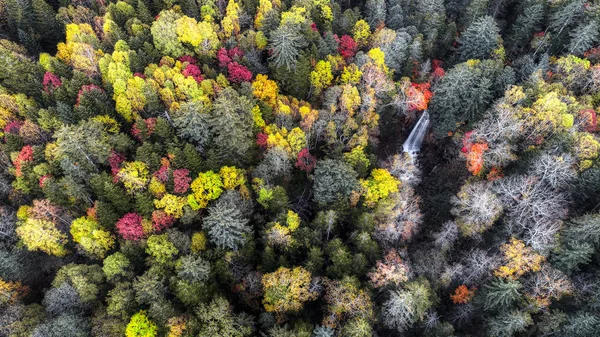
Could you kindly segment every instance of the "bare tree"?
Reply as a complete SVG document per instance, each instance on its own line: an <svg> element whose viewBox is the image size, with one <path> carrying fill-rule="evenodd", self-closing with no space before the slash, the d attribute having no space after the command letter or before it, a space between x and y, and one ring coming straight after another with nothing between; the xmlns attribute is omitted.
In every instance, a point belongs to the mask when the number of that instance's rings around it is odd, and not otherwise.
<svg viewBox="0 0 600 337"><path fill-rule="evenodd" d="M556 234L561 226L561 220L567 216L568 199L565 194L555 191L549 184L542 182L538 176L517 175L495 181L493 188L503 202L507 217L506 222L511 233L517 235L523 234L526 243L541 252L547 252L555 244Z"/></svg>
<svg viewBox="0 0 600 337"><path fill-rule="evenodd" d="M562 189L568 187L570 183L574 181L577 177L577 173L574 168L575 161L570 154L567 153L557 156L546 153L538 157L534 162L531 168L530 172L534 175L540 178L540 180L548 184L555 189Z"/></svg>
<svg viewBox="0 0 600 337"><path fill-rule="evenodd" d="M458 194L450 200L453 205L451 212L456 218L457 224L462 234L466 236L472 236L483 232L489 229L502 213L503 209L500 199L493 193L489 182L483 181L482 182L470 183L464 184Z"/></svg>

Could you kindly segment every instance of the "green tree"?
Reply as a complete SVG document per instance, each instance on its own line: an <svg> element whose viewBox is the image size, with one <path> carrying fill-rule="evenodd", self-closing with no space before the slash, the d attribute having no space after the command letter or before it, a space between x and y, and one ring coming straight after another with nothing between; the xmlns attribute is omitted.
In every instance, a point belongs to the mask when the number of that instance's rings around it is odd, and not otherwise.
<svg viewBox="0 0 600 337"><path fill-rule="evenodd" d="M460 57L460 61L466 61L472 59L484 59L491 58L498 59L503 57L502 40L499 33L500 31L494 19L489 16L484 16L474 21L462 34L459 40L460 45L459 49Z"/></svg>
<svg viewBox="0 0 600 337"><path fill-rule="evenodd" d="M214 206L209 207L207 216L203 219L204 227L208 235L211 242L221 248L236 250L243 246L247 240L246 236L251 232L251 227L247 225L249 220L244 218L240 210L227 205L221 202L217 202Z"/></svg>
<svg viewBox="0 0 600 337"><path fill-rule="evenodd" d="M331 159L325 159L317 163L315 170L314 195L315 201L321 204L328 204L340 201L347 200L352 192L358 190L359 185L356 176L356 172L347 164L343 162Z"/></svg>
<svg viewBox="0 0 600 337"><path fill-rule="evenodd" d="M140 311L132 316L127 326L126 331L126 337L154 337L158 335L158 329L156 324L148 318L145 311Z"/></svg>

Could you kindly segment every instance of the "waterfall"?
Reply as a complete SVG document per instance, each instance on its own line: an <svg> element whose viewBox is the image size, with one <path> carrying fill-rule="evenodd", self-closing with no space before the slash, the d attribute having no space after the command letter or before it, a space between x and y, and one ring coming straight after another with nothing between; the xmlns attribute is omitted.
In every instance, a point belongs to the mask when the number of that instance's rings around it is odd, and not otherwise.
<svg viewBox="0 0 600 337"><path fill-rule="evenodd" d="M413 128L409 136L403 145L403 150L412 156L413 155L419 152L427 129L429 125L429 115L427 110L425 110Z"/></svg>

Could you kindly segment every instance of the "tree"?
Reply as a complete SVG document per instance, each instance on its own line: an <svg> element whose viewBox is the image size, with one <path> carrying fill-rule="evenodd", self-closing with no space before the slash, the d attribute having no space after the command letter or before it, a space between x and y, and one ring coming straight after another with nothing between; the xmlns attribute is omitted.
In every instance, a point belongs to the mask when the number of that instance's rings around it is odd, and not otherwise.
<svg viewBox="0 0 600 337"><path fill-rule="evenodd" d="M538 254L531 248L526 246L522 241L518 240L513 237L509 242L502 245L501 249L504 255L505 264L503 265L494 272L496 276L502 277L515 280L530 271L538 272L541 268L541 264L544 260L544 257Z"/></svg>
<svg viewBox="0 0 600 337"><path fill-rule="evenodd" d="M209 201L217 199L221 194L223 185L222 178L217 174L212 171L207 171L198 175L198 178L194 179L190 186L193 193L193 200L188 197L188 200L193 209L196 208L198 209L207 207Z"/></svg>
<svg viewBox="0 0 600 337"><path fill-rule="evenodd" d="M271 33L270 43L270 47L273 51L270 59L271 59L276 67L284 67L288 69L295 69L300 50L306 46L306 41L303 35L299 33L296 28L289 25L281 25L276 30Z"/></svg>
<svg viewBox="0 0 600 337"><path fill-rule="evenodd" d="M250 154L254 145L252 104L247 97L239 95L236 91L231 88L225 88L218 96L213 105L213 109L210 116L211 130L213 137L212 147L220 160L226 164L234 164L238 165L245 162L251 158Z"/></svg>
<svg viewBox="0 0 600 337"><path fill-rule="evenodd" d="M387 327L396 329L400 332L404 331L409 328L418 321L423 319L426 312L433 304L434 296L432 292L428 281L421 280L408 283L405 290L392 291L390 294L390 299L383 304L382 311L382 316L384 323Z"/></svg>
<svg viewBox="0 0 600 337"><path fill-rule="evenodd" d="M109 281L113 281L119 278L126 278L132 275L132 266L130 261L122 252L117 252L113 254L106 257L103 262L103 269L104 274Z"/></svg>
<svg viewBox="0 0 600 337"><path fill-rule="evenodd" d="M85 307L82 304L76 289L67 283L62 283L59 287L50 289L46 293L42 302L48 313L54 317L65 314L71 314L76 315L82 312Z"/></svg>
<svg viewBox="0 0 600 337"><path fill-rule="evenodd" d="M217 202L214 206L209 207L208 214L203 220L205 229L209 237L210 241L220 248L225 248L235 250L243 246L247 239L245 236L251 232L251 227L247 225L249 220L243 217L240 211L221 202Z"/></svg>
<svg viewBox="0 0 600 337"><path fill-rule="evenodd" d="M591 21L588 23L582 23L576 28L571 32L570 37L569 52L576 55L583 55L584 52L588 50L599 40L600 34L598 24L596 21Z"/></svg>
<svg viewBox="0 0 600 337"><path fill-rule="evenodd" d="M305 302L311 301L317 297L317 293L311 290L310 286L311 280L311 273L300 267L296 267L291 269L280 267L277 271L263 275L262 282L265 292L263 302L266 312L274 312L278 314L283 314L290 311L297 312L301 310Z"/></svg>
<svg viewBox="0 0 600 337"><path fill-rule="evenodd" d="M158 329L156 324L148 318L145 311L140 311L132 316L127 326L126 331L126 337L155 337L158 333Z"/></svg>
<svg viewBox="0 0 600 337"><path fill-rule="evenodd" d="M66 283L73 287L77 292L82 303L87 304L97 300L104 280L104 275L100 266L96 265L75 264L71 263L59 269L52 283L53 287L59 287L64 283Z"/></svg>
<svg viewBox="0 0 600 337"><path fill-rule="evenodd" d="M464 184L456 197L450 198L453 205L451 213L456 216L456 222L462 234L466 236L471 236L480 234L489 229L500 216L503 210L502 204L499 198L493 193L489 184L484 182Z"/></svg>
<svg viewBox="0 0 600 337"><path fill-rule="evenodd" d="M395 178L385 169L374 169L371 173L371 177L368 179L361 179L360 184L363 190L363 194L365 198L365 204L373 207L375 203L381 199L386 198L392 193L397 193L399 189L400 181Z"/></svg>
<svg viewBox="0 0 600 337"><path fill-rule="evenodd" d="M483 304L484 310L494 310L501 311L507 308L510 308L522 298L522 296L520 292L522 288L522 284L516 280L496 278L483 288Z"/></svg>
<svg viewBox="0 0 600 337"><path fill-rule="evenodd" d="M144 225L144 221L140 215L135 213L127 213L117 222L115 226L117 230L122 237L127 240L132 240L137 241L141 239L145 236Z"/></svg>
<svg viewBox="0 0 600 337"><path fill-rule="evenodd" d="M529 313L517 311L507 312L503 313L498 316L494 317L488 322L489 326L489 332L490 336L496 337L505 336L511 336L519 332L525 331L527 326L533 323L533 321Z"/></svg>
<svg viewBox="0 0 600 337"><path fill-rule="evenodd" d="M68 238L67 235L58 229L55 223L41 219L28 218L25 222L17 227L16 232L27 248L32 251L41 251L53 255L61 257L67 255L70 251L65 247L68 242Z"/></svg>
<svg viewBox="0 0 600 337"><path fill-rule="evenodd" d="M358 287L358 280L350 277L345 277L340 280L331 280L326 282L325 300L327 304L327 314L323 320L323 325L332 328L338 327L349 318L362 319L369 321L373 320L373 304L368 293Z"/></svg>
<svg viewBox="0 0 600 337"><path fill-rule="evenodd" d="M447 72L435 90L435 94L431 100L429 109L436 137L442 137L455 130L458 124L467 121L476 121L487 108L493 98L494 82L497 75L501 70L500 64L490 60L482 61L472 60L455 66Z"/></svg>
<svg viewBox="0 0 600 337"><path fill-rule="evenodd" d="M463 62L472 59L501 58L503 57L502 44L502 40L499 34L500 31L494 19L489 16L483 16L472 23L462 34L459 40L460 46L459 50L460 54L460 60Z"/></svg>
<svg viewBox="0 0 600 337"><path fill-rule="evenodd" d="M241 320L242 316L240 315L236 315L232 312L229 302L224 298L217 295L209 304L201 304L196 310L196 314L201 323L200 335L210 337L226 336L237 337L241 337L250 336L252 333L252 328L247 325Z"/></svg>
<svg viewBox="0 0 600 337"><path fill-rule="evenodd" d="M179 253L178 249L170 242L167 234L163 234L161 235L153 235L148 238L147 242L146 253L148 253L152 259L154 261L160 264L166 264L172 262Z"/></svg>
<svg viewBox="0 0 600 337"><path fill-rule="evenodd" d="M315 170L314 197L317 202L323 204L328 204L345 200L350 197L351 192L357 191L359 185L356 179L356 172L348 165L342 162L330 159L318 161Z"/></svg>
<svg viewBox="0 0 600 337"><path fill-rule="evenodd" d="M332 70L330 62L322 60L320 60L316 65L314 70L311 72L310 77L311 84L315 87L317 94L330 85L333 78Z"/></svg>
<svg viewBox="0 0 600 337"><path fill-rule="evenodd" d="M103 229L98 222L87 217L82 217L73 221L71 225L70 232L75 242L80 244L87 253L97 258L103 258L108 251L114 246L115 240L114 236L109 232Z"/></svg>
<svg viewBox="0 0 600 337"><path fill-rule="evenodd" d="M386 2L383 0L368 0L365 5L367 16L367 22L370 27L377 27L382 23L386 22L386 13L387 15L386 6Z"/></svg>
<svg viewBox="0 0 600 337"><path fill-rule="evenodd" d="M407 263L402 260L395 249L391 249L384 257L383 261L379 260L376 263L376 267L374 271L368 274L371 282L375 288L380 288L392 284L399 286L404 282L408 281L409 273L410 271Z"/></svg>
<svg viewBox="0 0 600 337"><path fill-rule="evenodd" d="M85 337L90 335L90 328L89 323L86 319L74 315L64 314L48 320L36 328L31 335L33 337Z"/></svg>
<svg viewBox="0 0 600 337"><path fill-rule="evenodd" d="M210 262L207 261L198 256L198 257L191 255L187 255L181 257L176 263L177 276L183 280L190 282L205 282L210 278L211 269Z"/></svg>

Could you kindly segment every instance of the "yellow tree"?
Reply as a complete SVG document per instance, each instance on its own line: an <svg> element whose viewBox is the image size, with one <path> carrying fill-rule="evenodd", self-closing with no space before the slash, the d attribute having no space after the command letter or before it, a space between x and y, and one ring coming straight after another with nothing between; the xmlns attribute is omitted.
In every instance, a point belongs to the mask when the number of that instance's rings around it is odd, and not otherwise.
<svg viewBox="0 0 600 337"><path fill-rule="evenodd" d="M497 276L510 279L515 280L530 271L536 272L541 269L541 265L545 258L534 251L534 249L525 245L522 241L513 237L508 243L503 244L500 248L504 256L504 264L497 269L494 273Z"/></svg>
<svg viewBox="0 0 600 337"><path fill-rule="evenodd" d="M86 252L95 257L102 259L109 250L114 246L115 238L111 233L103 229L97 221L88 217L80 217L72 222L70 230L74 242L78 243Z"/></svg>
<svg viewBox="0 0 600 337"><path fill-rule="evenodd" d="M225 17L221 21L222 28L225 38L229 38L233 35L237 35L240 31L239 14L240 9L238 4L234 0L230 0L226 9L226 13Z"/></svg>
<svg viewBox="0 0 600 337"><path fill-rule="evenodd" d="M32 251L40 251L60 257L67 255L70 252L64 247L68 242L68 238L66 234L60 231L53 222L47 220L41 219L28 218L25 223L17 227L16 232L19 237L27 248Z"/></svg>
<svg viewBox="0 0 600 337"><path fill-rule="evenodd" d="M325 88L330 85L333 79L332 68L330 62L322 60L320 60L315 67L315 68L310 74L310 81L313 86L316 90L315 90L317 95Z"/></svg>
<svg viewBox="0 0 600 337"><path fill-rule="evenodd" d="M301 310L305 302L316 299L318 295L316 292L310 290L311 274L310 272L301 267L296 267L292 269L281 267L274 272L263 275L262 282L265 293L263 301L266 312L274 312L280 314L291 311L296 312Z"/></svg>
<svg viewBox="0 0 600 337"><path fill-rule="evenodd" d="M209 170L208 172L200 173L198 177L191 184L192 194L188 196L188 202L192 209L196 210L207 207L209 201L210 201L218 198L223 191L223 187L224 187L222 179L220 175Z"/></svg>
<svg viewBox="0 0 600 337"><path fill-rule="evenodd" d="M357 21L353 29L353 38L359 47L363 47L367 45L370 37L371 36L370 27L368 23L364 20L361 20Z"/></svg>
<svg viewBox="0 0 600 337"><path fill-rule="evenodd" d="M278 88L277 84L274 80L269 80L267 75L258 74L252 84L253 92L254 96L270 105L270 106L274 108L277 106Z"/></svg>
<svg viewBox="0 0 600 337"><path fill-rule="evenodd" d="M360 183L362 188L363 195L365 199L365 204L370 207L374 206L376 202L383 198L385 198L391 193L396 193L399 189L400 181L391 175L386 169L379 168L373 170L370 177L367 179L361 179Z"/></svg>

